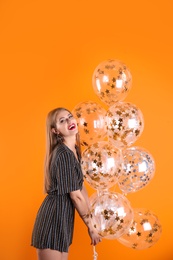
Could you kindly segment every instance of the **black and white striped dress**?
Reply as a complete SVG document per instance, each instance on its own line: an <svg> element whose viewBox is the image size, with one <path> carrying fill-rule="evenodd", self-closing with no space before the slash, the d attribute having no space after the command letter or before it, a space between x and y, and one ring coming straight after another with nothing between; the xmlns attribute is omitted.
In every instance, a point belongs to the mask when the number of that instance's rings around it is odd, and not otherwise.
<svg viewBox="0 0 173 260"><path fill-rule="evenodd" d="M66 145L63 144L58 146L54 154L54 158L52 161L50 169L51 179L50 189L41 206L37 214L37 215L32 235L32 240L31 245L37 248L42 249L48 248L60 251L61 252L68 252L68 249L72 241L74 225L74 221L75 209L70 197L69 192L77 190L82 189L83 181L83 176L80 163L78 162L73 153Z"/></svg>

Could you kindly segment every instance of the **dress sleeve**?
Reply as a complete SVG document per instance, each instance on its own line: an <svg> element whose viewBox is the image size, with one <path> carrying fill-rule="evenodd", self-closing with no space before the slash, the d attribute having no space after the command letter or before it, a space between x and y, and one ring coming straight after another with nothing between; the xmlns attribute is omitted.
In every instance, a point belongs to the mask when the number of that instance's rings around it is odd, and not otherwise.
<svg viewBox="0 0 173 260"><path fill-rule="evenodd" d="M57 189L59 194L63 194L73 192L71 191L79 190L80 188L80 182L78 178L75 159L73 155L67 152L63 152L65 153L60 153L62 154L58 156L57 161L56 167L57 169L56 175L57 181Z"/></svg>

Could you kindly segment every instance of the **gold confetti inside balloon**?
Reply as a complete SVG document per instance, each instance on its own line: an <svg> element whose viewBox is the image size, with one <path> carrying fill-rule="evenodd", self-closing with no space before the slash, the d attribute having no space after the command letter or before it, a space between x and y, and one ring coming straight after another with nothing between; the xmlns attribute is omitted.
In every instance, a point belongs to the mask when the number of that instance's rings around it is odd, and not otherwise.
<svg viewBox="0 0 173 260"><path fill-rule="evenodd" d="M111 187L117 183L118 179L118 177L121 171L121 167L120 154L119 150L115 148L112 144L106 141L100 141L88 147L82 154L82 166L84 177L89 184L89 185L95 189L103 190Z"/></svg>
<svg viewBox="0 0 173 260"><path fill-rule="evenodd" d="M143 188L150 182L154 175L155 171L155 164L154 160L152 156L146 149L139 147L132 147L123 150L122 153L123 160L122 161L122 169L121 174L119 177L118 184L120 189L126 194L131 192L135 192Z"/></svg>
<svg viewBox="0 0 173 260"><path fill-rule="evenodd" d="M133 209L134 213L134 219L132 224L128 230L120 237L118 239L119 242L128 247L139 250L146 249L152 246L158 241L160 237L162 232L162 228L158 218L152 211L145 209L141 209L135 208L137 209Z"/></svg>
<svg viewBox="0 0 173 260"><path fill-rule="evenodd" d="M89 146L89 145L102 139L106 136L106 118L105 120L106 111L102 106L94 102L90 101L85 101L87 102L82 102L75 106L75 107L72 112L74 116L77 120L80 137L81 144L85 147Z"/></svg>
<svg viewBox="0 0 173 260"><path fill-rule="evenodd" d="M111 106L108 110L106 115L107 117L107 134L110 142L118 148L120 149L131 145L139 138L143 131L144 125L144 121L142 113L135 105L127 102L118 102Z"/></svg>
<svg viewBox="0 0 173 260"><path fill-rule="evenodd" d="M126 197L119 193L113 192L105 192L99 194L95 193L90 197L91 211L92 221L94 226L97 230L100 235L101 236L106 239L115 239L119 237L123 234L128 230L132 223L133 219L133 211L130 205L130 203Z"/></svg>
<svg viewBox="0 0 173 260"><path fill-rule="evenodd" d="M93 87L96 94L100 99L102 101L108 105L109 106L113 105L114 103L118 101L122 101L127 95L131 87L132 83L132 78L131 74L129 70L125 64L118 60L106 60L99 64L94 71L93 75L92 80Z"/></svg>

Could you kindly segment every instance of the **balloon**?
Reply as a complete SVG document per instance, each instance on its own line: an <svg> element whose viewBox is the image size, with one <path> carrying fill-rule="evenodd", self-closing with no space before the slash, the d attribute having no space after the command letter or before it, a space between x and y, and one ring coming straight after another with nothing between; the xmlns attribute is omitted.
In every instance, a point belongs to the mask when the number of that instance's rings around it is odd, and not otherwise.
<svg viewBox="0 0 173 260"><path fill-rule="evenodd" d="M118 176L121 171L121 167L120 154L119 150L114 147L113 145L106 141L100 141L88 147L82 154L82 166L84 177L92 188L102 190L107 189L111 187L116 184L118 180Z"/></svg>
<svg viewBox="0 0 173 260"><path fill-rule="evenodd" d="M154 160L152 156L148 151L143 148L137 147L132 147L126 149L122 151L122 156L123 158L121 175L119 177L118 184L120 189L126 194L131 192L135 192L145 187L150 181L153 177L155 172L155 164Z"/></svg>
<svg viewBox="0 0 173 260"><path fill-rule="evenodd" d="M132 224L128 230L120 237L118 239L119 242L128 247L139 250L146 249L152 246L158 241L160 237L162 232L162 228L160 223L157 217L152 211L145 209L141 209L135 208L137 209L133 209L134 213L134 219Z"/></svg>
<svg viewBox="0 0 173 260"><path fill-rule="evenodd" d="M119 193L113 192L104 192L99 194L98 196L95 192L90 198L91 212L92 220L93 224L100 236L101 236L106 239L115 239L119 237L123 234L128 230L132 223L133 219L133 211L131 207L129 202L126 197Z"/></svg>
<svg viewBox="0 0 173 260"><path fill-rule="evenodd" d="M107 120L107 134L110 142L118 148L120 149L129 146L135 142L140 136L143 130L144 126L144 121L142 113L135 105L130 103L124 102L117 102L117 103L110 107L107 112L106 114Z"/></svg>
<svg viewBox="0 0 173 260"><path fill-rule="evenodd" d="M95 142L105 137L106 135L106 123L105 119L106 111L103 107L98 104L91 101L86 101L88 102L82 102L75 106L75 107L72 112L74 116L77 120L80 137L81 145L85 146L86 147Z"/></svg>
<svg viewBox="0 0 173 260"><path fill-rule="evenodd" d="M102 101L105 103L109 106L113 105L116 101L120 101L124 99L127 95L131 87L132 82L132 78L131 74L129 70L125 64L118 60L106 60L99 64L94 71L93 75L92 80L93 87L95 92L100 99Z"/></svg>

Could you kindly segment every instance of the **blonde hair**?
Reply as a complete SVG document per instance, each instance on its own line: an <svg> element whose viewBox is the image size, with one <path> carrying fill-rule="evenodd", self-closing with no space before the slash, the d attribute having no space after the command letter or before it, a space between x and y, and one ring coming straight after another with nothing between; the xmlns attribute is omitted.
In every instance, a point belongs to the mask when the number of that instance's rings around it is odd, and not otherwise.
<svg viewBox="0 0 173 260"><path fill-rule="evenodd" d="M62 111L68 111L71 115L71 113L68 109L61 107L60 107L52 110L48 113L46 121L46 152L44 168L44 190L45 194L49 189L50 185L50 164L52 157L54 151L56 147L64 141L63 136L60 137L62 138L58 138L57 134L53 131L51 130L56 129L56 122L58 114ZM76 145L78 146L79 152L79 156L81 156L80 143L79 133L76 136Z"/></svg>

